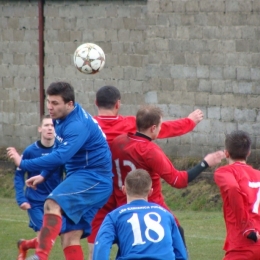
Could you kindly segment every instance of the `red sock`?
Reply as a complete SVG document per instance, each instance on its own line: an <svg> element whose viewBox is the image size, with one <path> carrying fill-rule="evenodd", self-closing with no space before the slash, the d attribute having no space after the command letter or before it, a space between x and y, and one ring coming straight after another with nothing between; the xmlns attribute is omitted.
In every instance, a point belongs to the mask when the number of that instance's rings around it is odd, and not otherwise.
<svg viewBox="0 0 260 260"><path fill-rule="evenodd" d="M84 255L82 249L83 248L79 245L71 245L73 246L69 246L65 248L64 247L63 253L64 251L65 259L68 260L84 260Z"/></svg>
<svg viewBox="0 0 260 260"><path fill-rule="evenodd" d="M34 238L30 240L24 240L22 243L22 248L25 250L36 248L38 243L37 238L38 237Z"/></svg>
<svg viewBox="0 0 260 260"><path fill-rule="evenodd" d="M62 224L62 219L60 216L53 214L44 214L42 227L40 231L38 245L36 249L36 254L40 259L41 260L47 260L49 254L56 239L60 232Z"/></svg>

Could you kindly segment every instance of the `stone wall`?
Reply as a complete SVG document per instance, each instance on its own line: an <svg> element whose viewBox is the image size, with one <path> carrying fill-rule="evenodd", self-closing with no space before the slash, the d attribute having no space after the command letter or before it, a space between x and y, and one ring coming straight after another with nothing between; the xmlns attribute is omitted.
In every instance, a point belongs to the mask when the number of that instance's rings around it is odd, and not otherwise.
<svg viewBox="0 0 260 260"><path fill-rule="evenodd" d="M184 117L197 108L202 109L206 118L197 126L193 132L184 136L159 142L166 152L173 157L178 156L200 157L216 149L223 149L224 133L236 129L246 130L251 134L253 141L252 161L256 163L259 152L260 144L259 140L260 116L258 107L260 103L260 21L259 17L260 1L244 0L215 1L209 0L174 0L122 1L116 0L104 1L46 1L44 6L45 26L44 36L45 42L45 88L53 81L64 80L71 82L75 88L78 101L92 114L97 114L94 104L95 92L101 86L111 84L117 86L122 94L122 115L135 114L139 105L147 103L156 104L162 108L166 119ZM38 36L38 1L0 1L0 147L14 145L22 149L37 138L37 125L39 121ZM72 58L76 47L85 42L94 42L102 47L106 55L106 65L102 72L95 75L83 75L74 68Z"/></svg>

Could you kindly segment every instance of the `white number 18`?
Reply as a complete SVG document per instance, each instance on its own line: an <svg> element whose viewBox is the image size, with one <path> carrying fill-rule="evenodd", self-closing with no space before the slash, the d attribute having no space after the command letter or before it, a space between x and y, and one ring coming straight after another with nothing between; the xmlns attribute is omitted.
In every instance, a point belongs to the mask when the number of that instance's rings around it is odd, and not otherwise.
<svg viewBox="0 0 260 260"><path fill-rule="evenodd" d="M163 238L165 234L164 228L160 224L161 220L161 216L158 213L154 212L149 212L144 216L144 220L146 227L145 234L146 239L152 242L156 243L160 242ZM132 246L145 244L147 242L143 241L143 240L141 232L140 224L137 213L133 213L132 217L126 221L131 224L134 237L134 241L132 245ZM158 236L158 238L157 239L153 239L149 234L149 230L151 230L155 232ZM155 215L157 217L157 221L154 220L150 218L151 215Z"/></svg>

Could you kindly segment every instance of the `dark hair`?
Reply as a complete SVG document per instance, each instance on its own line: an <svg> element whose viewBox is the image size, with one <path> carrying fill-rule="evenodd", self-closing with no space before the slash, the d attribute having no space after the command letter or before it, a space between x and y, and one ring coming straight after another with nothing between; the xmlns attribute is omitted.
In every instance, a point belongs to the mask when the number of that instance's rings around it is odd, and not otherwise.
<svg viewBox="0 0 260 260"><path fill-rule="evenodd" d="M96 96L96 100L97 106L103 108L110 109L114 107L117 101L121 99L121 95L119 90L116 87L112 86L103 86L97 91Z"/></svg>
<svg viewBox="0 0 260 260"><path fill-rule="evenodd" d="M148 106L143 106L143 107L139 109L136 115L136 126L138 131L142 131L146 130L150 127L154 125L158 126L160 122L161 118L163 114L160 108L153 106L152 106L146 105Z"/></svg>
<svg viewBox="0 0 260 260"><path fill-rule="evenodd" d="M234 131L233 130L230 134L226 134L225 144L225 148L228 152L231 158L231 159L238 160L246 160L251 148L251 139L248 133L244 131L238 130Z"/></svg>
<svg viewBox="0 0 260 260"><path fill-rule="evenodd" d="M73 87L68 83L66 82L54 82L50 84L46 91L47 95L53 96L54 95L61 96L64 102L67 103L71 101L72 101L74 105L75 101L75 96Z"/></svg>
<svg viewBox="0 0 260 260"><path fill-rule="evenodd" d="M126 191L129 196L140 196L144 197L148 195L149 191L152 186L152 180L149 173L145 170L141 169L137 169L128 173L126 177L125 182Z"/></svg>

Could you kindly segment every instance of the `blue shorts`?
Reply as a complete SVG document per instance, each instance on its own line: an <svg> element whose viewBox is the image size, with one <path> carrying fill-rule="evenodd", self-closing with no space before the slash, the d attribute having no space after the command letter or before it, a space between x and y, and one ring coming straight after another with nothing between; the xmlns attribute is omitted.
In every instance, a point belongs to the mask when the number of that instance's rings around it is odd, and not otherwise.
<svg viewBox="0 0 260 260"><path fill-rule="evenodd" d="M82 169L66 177L64 181L58 185L48 197L47 199L51 199L57 202L61 208L63 212L63 225L60 233L66 233L73 230L83 230L82 238L87 237L91 232L91 223L94 217L97 212L107 201L109 197L112 192L112 177L107 177L101 173L99 174L93 171Z"/></svg>
<svg viewBox="0 0 260 260"><path fill-rule="evenodd" d="M44 213L44 205L45 201L38 201L40 202L33 201L29 201L31 208L27 210L27 211L29 218L29 227L33 229L36 232L40 231L42 226ZM64 227L66 222L63 222L62 225L62 230Z"/></svg>
<svg viewBox="0 0 260 260"><path fill-rule="evenodd" d="M40 231L41 227L42 227L44 211L44 201L40 202L34 202L30 201L31 208L27 210L27 211L29 218L29 227L33 229L36 232Z"/></svg>

